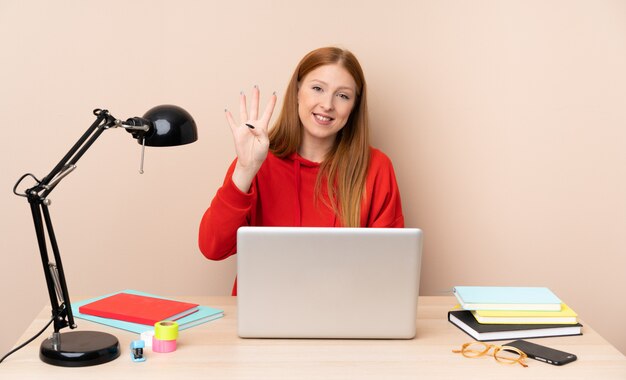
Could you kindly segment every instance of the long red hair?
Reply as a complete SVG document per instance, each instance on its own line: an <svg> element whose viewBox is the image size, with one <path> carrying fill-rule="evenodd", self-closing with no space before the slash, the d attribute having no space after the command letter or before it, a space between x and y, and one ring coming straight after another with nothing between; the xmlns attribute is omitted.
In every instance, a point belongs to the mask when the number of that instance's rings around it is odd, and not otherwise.
<svg viewBox="0 0 626 380"><path fill-rule="evenodd" d="M323 47L310 52L298 64L287 87L281 112L274 126L269 132L270 150L275 156L284 158L297 151L301 143L302 126L298 113L298 95L299 83L309 72L323 65L339 64L351 74L357 86L355 103L347 123L337 135L334 145L321 164L316 186L316 194L320 193L321 187L326 185L328 194L328 206L332 208L344 227L360 227L361 202L364 195L366 176L370 158L369 143L369 128L366 93L366 83L362 69L357 59L350 51L334 47Z"/></svg>

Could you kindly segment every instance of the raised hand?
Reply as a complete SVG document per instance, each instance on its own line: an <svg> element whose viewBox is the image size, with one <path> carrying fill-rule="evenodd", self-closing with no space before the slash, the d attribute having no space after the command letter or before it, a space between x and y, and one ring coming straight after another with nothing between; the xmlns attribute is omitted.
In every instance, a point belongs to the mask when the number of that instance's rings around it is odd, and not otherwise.
<svg viewBox="0 0 626 380"><path fill-rule="evenodd" d="M230 126L234 139L237 158L237 162L232 177L233 181L238 188L244 192L248 191L254 177L260 168L267 156L269 148L269 141L268 134L269 122L275 106L277 97L274 93L270 98L262 115L259 118L259 105L260 91L256 85L252 91L252 95L249 112L247 106L246 97L243 91L240 96L240 121L236 122L230 112L226 109L226 117Z"/></svg>

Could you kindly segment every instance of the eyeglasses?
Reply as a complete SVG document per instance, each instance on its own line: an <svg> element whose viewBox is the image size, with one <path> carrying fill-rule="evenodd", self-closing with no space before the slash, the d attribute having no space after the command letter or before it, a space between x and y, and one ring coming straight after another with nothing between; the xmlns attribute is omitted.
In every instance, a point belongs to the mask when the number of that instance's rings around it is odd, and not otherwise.
<svg viewBox="0 0 626 380"><path fill-rule="evenodd" d="M464 357L471 358L477 358L488 354L491 349L494 348L493 356L498 363L507 364L513 364L518 363L524 367L528 366L523 362L528 356L522 351L515 347L507 346L501 346L479 342L470 342L462 345L460 350L452 350L453 353L461 353Z"/></svg>

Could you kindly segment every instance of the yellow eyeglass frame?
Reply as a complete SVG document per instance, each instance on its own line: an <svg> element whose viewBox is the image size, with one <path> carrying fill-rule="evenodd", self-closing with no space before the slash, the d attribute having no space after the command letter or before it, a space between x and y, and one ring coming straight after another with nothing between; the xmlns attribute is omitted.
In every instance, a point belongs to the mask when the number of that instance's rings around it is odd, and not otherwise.
<svg viewBox="0 0 626 380"><path fill-rule="evenodd" d="M480 342L469 342L463 344L460 350L452 350L453 353L460 353L467 358L477 358L488 354L491 349L494 348L493 356L495 360L502 364L513 364L518 363L524 367L529 367L524 361L528 356L518 348L509 346L502 346ZM497 355L503 350L516 353L520 356L516 358L501 356Z"/></svg>

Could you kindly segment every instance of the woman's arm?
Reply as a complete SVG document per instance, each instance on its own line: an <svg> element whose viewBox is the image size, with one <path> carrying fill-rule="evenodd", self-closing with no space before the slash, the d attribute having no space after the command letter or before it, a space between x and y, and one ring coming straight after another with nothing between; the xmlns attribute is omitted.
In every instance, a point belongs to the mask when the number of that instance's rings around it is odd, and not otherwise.
<svg viewBox="0 0 626 380"><path fill-rule="evenodd" d="M218 190L209 207L205 212L200 222L199 235L199 247L204 256L212 260L223 260L236 252L236 239L237 229L242 226L249 225L252 211L256 202L256 189L253 184L247 194L243 192L232 182L232 174L236 165L235 159L228 170L223 184Z"/></svg>
<svg viewBox="0 0 626 380"><path fill-rule="evenodd" d="M230 112L226 110L226 117L233 135L237 158L228 169L223 185L218 190L210 206L203 215L200 225L199 234L199 247L203 254L211 260L222 260L236 252L236 234L239 227L249 224L251 211L254 207L256 199L256 191L253 183L256 175L266 158L269 150L268 125L277 99L275 93L271 96L262 115L259 115L259 104L260 92L256 85L252 92L250 110L248 111L245 93L240 93L239 120L237 123Z"/></svg>

